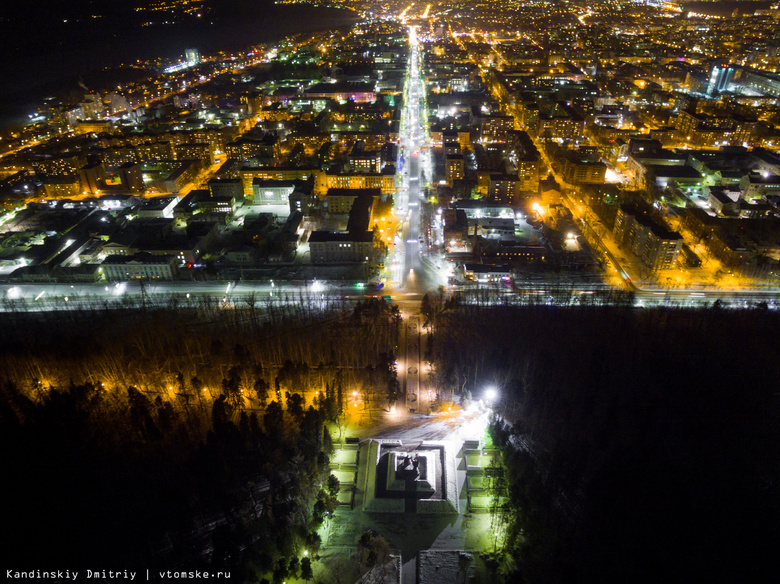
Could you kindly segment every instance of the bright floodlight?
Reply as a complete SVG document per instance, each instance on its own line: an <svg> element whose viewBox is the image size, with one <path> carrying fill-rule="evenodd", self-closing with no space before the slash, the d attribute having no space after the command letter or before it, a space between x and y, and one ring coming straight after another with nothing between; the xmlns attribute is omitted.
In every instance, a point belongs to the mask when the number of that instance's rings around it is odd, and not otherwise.
<svg viewBox="0 0 780 584"><path fill-rule="evenodd" d="M485 395L487 400L492 401L497 397L497 392L495 388L488 388L486 391Z"/></svg>

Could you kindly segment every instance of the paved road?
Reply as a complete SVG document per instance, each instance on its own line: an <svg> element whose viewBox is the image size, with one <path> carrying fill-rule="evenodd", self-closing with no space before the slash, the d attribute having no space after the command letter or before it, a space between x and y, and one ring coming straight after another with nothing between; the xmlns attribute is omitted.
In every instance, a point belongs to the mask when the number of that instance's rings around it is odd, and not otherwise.
<svg viewBox="0 0 780 584"><path fill-rule="evenodd" d="M426 252L420 229L423 181L432 177L425 177L423 173L423 161L428 154L423 148L427 136L423 97L425 92L421 69L422 57L421 50L415 42L411 42L409 66L407 72L408 97L405 106L405 122L403 127L401 155L404 157L405 167L402 187L396 198L396 213L404 218L396 258L397 262L393 271L393 280L388 286L388 292L396 294L414 294L420 296L446 283L436 267L423 256Z"/></svg>

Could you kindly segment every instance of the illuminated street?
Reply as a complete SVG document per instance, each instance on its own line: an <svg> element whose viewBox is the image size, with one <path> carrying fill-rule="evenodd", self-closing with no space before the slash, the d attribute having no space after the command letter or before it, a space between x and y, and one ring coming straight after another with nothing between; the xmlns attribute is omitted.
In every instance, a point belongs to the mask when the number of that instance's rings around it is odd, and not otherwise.
<svg viewBox="0 0 780 584"><path fill-rule="evenodd" d="M425 199L425 190L431 181L430 143L428 137L426 104L422 70L420 64L422 60L422 50L416 36L416 27L411 27L409 33L410 56L405 85L406 101L402 119L402 144L399 166L404 168L402 175L402 185L397 196L395 212L403 222L395 253L392 259L392 286L400 292L423 294L445 284L446 280L428 257L421 234L421 207Z"/></svg>

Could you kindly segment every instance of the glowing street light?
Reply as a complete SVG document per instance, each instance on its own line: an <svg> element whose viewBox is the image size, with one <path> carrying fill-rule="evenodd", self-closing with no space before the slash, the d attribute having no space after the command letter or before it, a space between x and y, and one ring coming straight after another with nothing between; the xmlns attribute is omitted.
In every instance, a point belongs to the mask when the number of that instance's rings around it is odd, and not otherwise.
<svg viewBox="0 0 780 584"><path fill-rule="evenodd" d="M497 398L498 394L496 389L492 387L486 389L485 394L486 399L491 402L493 401Z"/></svg>

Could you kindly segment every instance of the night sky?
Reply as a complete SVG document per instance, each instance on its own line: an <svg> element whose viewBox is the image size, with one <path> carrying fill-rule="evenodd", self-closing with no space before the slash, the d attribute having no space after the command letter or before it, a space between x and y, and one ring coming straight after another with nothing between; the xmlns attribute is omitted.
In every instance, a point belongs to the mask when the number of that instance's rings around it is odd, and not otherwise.
<svg viewBox="0 0 780 584"><path fill-rule="evenodd" d="M78 2L7 0L0 4L0 52L5 57L0 62L0 124L25 118L45 96L59 93L62 88L75 88L80 77L87 82L92 72L141 60L176 59L189 47L197 48L203 54L224 50L237 50L296 32L338 26L354 21L354 12L297 5L275 5L272 0L206 0L212 9L204 18L185 17L175 24L141 27L153 16L133 10L147 0L83 0ZM305 18L316 13L317 18Z"/></svg>

